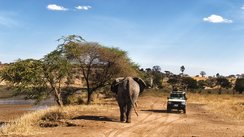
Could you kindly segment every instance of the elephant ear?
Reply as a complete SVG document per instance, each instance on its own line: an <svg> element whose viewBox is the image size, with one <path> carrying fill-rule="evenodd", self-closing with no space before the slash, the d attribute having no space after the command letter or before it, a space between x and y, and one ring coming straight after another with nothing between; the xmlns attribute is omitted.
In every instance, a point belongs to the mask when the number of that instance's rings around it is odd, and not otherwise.
<svg viewBox="0 0 244 137"><path fill-rule="evenodd" d="M125 78L118 78L114 80L111 85L111 90L112 92L117 94L118 90L118 87L121 80Z"/></svg>
<svg viewBox="0 0 244 137"><path fill-rule="evenodd" d="M139 84L140 88L140 93L143 92L144 88L146 87L146 83L140 78L136 77L133 78L134 80L135 81Z"/></svg>

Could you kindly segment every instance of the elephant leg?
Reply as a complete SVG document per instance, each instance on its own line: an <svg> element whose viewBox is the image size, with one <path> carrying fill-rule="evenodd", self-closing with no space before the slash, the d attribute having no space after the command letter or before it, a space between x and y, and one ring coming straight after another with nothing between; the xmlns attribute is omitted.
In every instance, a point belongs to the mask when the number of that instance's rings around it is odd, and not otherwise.
<svg viewBox="0 0 244 137"><path fill-rule="evenodd" d="M120 109L120 120L121 122L125 122L125 117L126 109L126 105L124 105L122 106L121 104Z"/></svg>
<svg viewBox="0 0 244 137"><path fill-rule="evenodd" d="M127 108L126 117L126 121L127 123L131 123L131 118L132 108L132 104L130 102L128 105L127 103Z"/></svg>

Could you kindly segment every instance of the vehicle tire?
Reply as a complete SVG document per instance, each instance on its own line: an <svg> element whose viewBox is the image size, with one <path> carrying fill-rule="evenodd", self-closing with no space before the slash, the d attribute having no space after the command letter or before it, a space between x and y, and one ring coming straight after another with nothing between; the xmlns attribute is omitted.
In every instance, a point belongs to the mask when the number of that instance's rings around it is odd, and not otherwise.
<svg viewBox="0 0 244 137"><path fill-rule="evenodd" d="M167 107L167 112L170 113L171 111L171 109L168 105Z"/></svg>
<svg viewBox="0 0 244 137"><path fill-rule="evenodd" d="M183 108L183 113L186 113L186 108Z"/></svg>

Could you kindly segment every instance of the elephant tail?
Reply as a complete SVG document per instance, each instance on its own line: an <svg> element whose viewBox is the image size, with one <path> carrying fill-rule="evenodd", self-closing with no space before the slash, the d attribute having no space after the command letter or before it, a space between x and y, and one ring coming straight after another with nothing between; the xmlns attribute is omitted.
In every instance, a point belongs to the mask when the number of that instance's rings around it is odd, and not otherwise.
<svg viewBox="0 0 244 137"><path fill-rule="evenodd" d="M137 116L139 116L139 115L135 107L135 104L132 100L131 94L130 96L130 101L131 99L132 106Z"/></svg>
<svg viewBox="0 0 244 137"><path fill-rule="evenodd" d="M135 102L133 101L131 93L129 91L127 92L129 95L130 101L135 112L137 116L139 116L137 111L135 107ZM130 81L128 80L126 84L127 89L130 90Z"/></svg>

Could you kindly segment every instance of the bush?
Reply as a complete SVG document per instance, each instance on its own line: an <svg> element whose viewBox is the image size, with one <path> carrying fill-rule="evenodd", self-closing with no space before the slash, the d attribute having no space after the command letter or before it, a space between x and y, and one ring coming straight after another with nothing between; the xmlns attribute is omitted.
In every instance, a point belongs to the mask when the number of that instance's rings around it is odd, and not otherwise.
<svg viewBox="0 0 244 137"><path fill-rule="evenodd" d="M49 112L45 114L45 115L41 117L41 120L47 121L51 121L55 122L61 120L59 119L64 119L64 114L60 111L52 111L54 112Z"/></svg>
<svg viewBox="0 0 244 137"><path fill-rule="evenodd" d="M240 93L241 94L244 90L244 78L238 78L236 81L234 89Z"/></svg>
<svg viewBox="0 0 244 137"><path fill-rule="evenodd" d="M83 94L74 94L68 97L66 102L68 103L66 104L73 104L71 105L75 104L79 104L78 105L87 103L86 102L86 100L85 100L87 97L86 93L83 92Z"/></svg>

